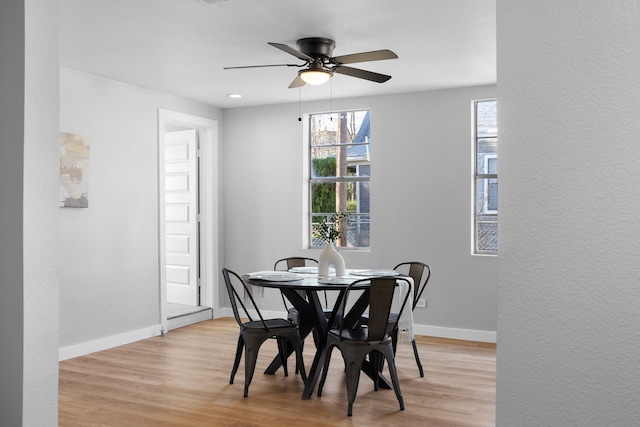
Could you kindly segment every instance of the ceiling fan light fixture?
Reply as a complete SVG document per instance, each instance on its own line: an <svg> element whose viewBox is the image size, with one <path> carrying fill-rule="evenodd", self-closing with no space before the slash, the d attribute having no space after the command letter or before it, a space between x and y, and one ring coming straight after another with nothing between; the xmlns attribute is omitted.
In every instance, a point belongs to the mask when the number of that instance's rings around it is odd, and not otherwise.
<svg viewBox="0 0 640 427"><path fill-rule="evenodd" d="M307 84L312 85L320 85L326 83L332 76L332 72L322 69L307 69L299 71L300 78Z"/></svg>

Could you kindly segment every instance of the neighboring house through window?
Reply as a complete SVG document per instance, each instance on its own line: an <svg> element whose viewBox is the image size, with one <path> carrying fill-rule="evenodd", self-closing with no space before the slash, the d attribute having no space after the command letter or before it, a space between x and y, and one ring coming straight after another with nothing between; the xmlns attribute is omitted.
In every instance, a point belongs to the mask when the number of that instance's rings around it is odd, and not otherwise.
<svg viewBox="0 0 640 427"><path fill-rule="evenodd" d="M314 114L309 115L309 193L310 213L309 218L310 246L323 246L321 241L313 238L313 227L323 218L327 218L336 213L349 212L348 223L346 227L346 237L337 241L336 245L360 248L369 248L370 226L370 114L367 110Z"/></svg>
<svg viewBox="0 0 640 427"><path fill-rule="evenodd" d="M497 254L498 248L498 188L497 159L497 100L484 100L473 102L474 130L474 220L474 254Z"/></svg>

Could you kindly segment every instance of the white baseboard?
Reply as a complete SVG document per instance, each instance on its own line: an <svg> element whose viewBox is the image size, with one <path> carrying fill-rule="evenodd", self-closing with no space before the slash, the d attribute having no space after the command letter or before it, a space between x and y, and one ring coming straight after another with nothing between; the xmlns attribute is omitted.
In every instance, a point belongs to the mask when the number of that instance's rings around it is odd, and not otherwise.
<svg viewBox="0 0 640 427"><path fill-rule="evenodd" d="M217 308L213 310L213 319L216 319L226 317L233 317L234 315L232 309L229 307L226 307L222 308ZM280 316L282 315L277 315Z"/></svg>
<svg viewBox="0 0 640 427"><path fill-rule="evenodd" d="M492 343L497 343L497 333L494 331L474 330L424 325L414 324L414 334L435 337L470 341Z"/></svg>
<svg viewBox="0 0 640 427"><path fill-rule="evenodd" d="M119 346L155 336L161 335L162 325L158 324L149 327L120 334L65 347L59 348L59 361L81 356Z"/></svg>
<svg viewBox="0 0 640 427"><path fill-rule="evenodd" d="M144 328L75 345L64 347L59 349L59 361L81 356L119 346L155 336L161 335L162 326L159 324ZM436 337L480 342L497 343L497 333L494 331L489 331L464 329L415 324L414 327L414 333L420 335ZM225 317L234 317L231 308L226 307L214 310L214 319ZM281 311L261 311L264 318L282 317L286 317L286 313Z"/></svg>
<svg viewBox="0 0 640 427"><path fill-rule="evenodd" d="M213 319L212 313L214 312L210 309L206 309L198 312L180 316L167 320L167 329L168 331L203 321Z"/></svg>
<svg viewBox="0 0 640 427"><path fill-rule="evenodd" d="M445 327L414 324L414 333L420 335L469 341L493 343L497 343L497 333L493 331L476 330ZM227 317L234 317L231 308L222 308L214 311L214 318ZM261 314L266 318L282 317L286 317L286 313L279 311L269 311L261 310ZM251 316L255 315L255 312L250 312Z"/></svg>

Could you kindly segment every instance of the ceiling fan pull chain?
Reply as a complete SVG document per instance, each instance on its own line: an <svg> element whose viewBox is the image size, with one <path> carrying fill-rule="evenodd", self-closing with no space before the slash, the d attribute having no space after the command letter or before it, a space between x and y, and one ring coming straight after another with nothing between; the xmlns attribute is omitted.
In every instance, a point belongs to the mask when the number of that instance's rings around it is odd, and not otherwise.
<svg viewBox="0 0 640 427"><path fill-rule="evenodd" d="M333 111L332 100L333 102L333 92L332 81L334 80L331 80L330 83L330 106L331 120L333 119L332 115Z"/></svg>

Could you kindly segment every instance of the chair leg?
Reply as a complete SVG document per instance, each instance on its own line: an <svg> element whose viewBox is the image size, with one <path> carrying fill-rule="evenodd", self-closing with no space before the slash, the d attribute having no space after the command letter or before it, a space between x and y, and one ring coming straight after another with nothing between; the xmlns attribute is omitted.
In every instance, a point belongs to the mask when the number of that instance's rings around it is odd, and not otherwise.
<svg viewBox="0 0 640 427"><path fill-rule="evenodd" d="M392 380L392 384L397 398L400 406L400 410L404 410L404 406L403 397L401 391L397 372L394 357L392 350L383 353L387 361L388 366L390 375Z"/></svg>
<svg viewBox="0 0 640 427"><path fill-rule="evenodd" d="M419 370L420 376L420 377L424 377L424 374L422 365L419 356L415 338L412 341L413 350L416 362Z"/></svg>
<svg viewBox="0 0 640 427"><path fill-rule="evenodd" d="M348 404L348 416L352 416L352 412L353 404L355 400L357 392L360 374L360 371L362 367L362 362L355 361L351 360L351 361L346 362L347 368L347 376L346 380L347 384Z"/></svg>
<svg viewBox="0 0 640 427"><path fill-rule="evenodd" d="M239 336L238 340L236 353L233 367L231 373L230 380L230 384L233 384L235 375L237 372L241 358L242 352L243 352L244 344L242 337L243 336Z"/></svg>
<svg viewBox="0 0 640 427"><path fill-rule="evenodd" d="M248 397L248 390L251 383L252 379L254 373L257 360L259 344L257 347L249 346L245 346L245 376L244 397Z"/></svg>
<svg viewBox="0 0 640 427"><path fill-rule="evenodd" d="M373 350L369 355L369 359L374 373L373 377L374 389L375 391L379 391L379 377L378 373L382 372L384 364L384 358L380 352Z"/></svg>

